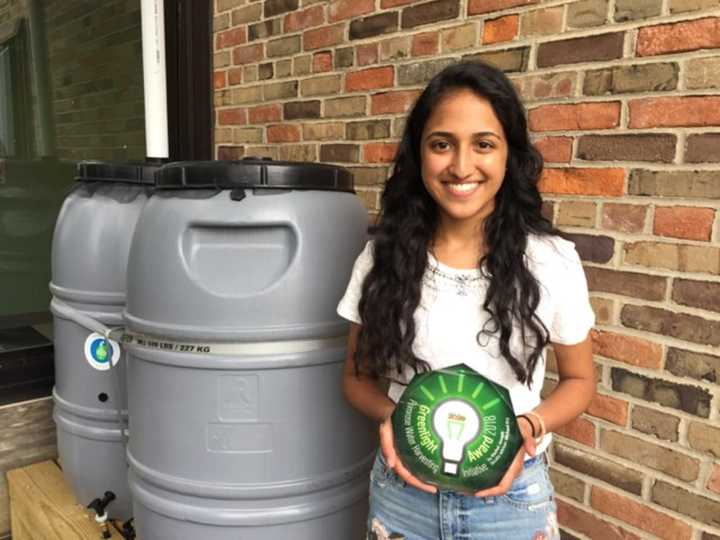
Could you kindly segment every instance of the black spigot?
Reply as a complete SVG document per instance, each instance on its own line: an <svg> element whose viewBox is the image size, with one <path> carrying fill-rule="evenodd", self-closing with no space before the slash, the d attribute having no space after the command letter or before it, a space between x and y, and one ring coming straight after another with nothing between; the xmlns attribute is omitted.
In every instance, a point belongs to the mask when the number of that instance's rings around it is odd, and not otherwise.
<svg viewBox="0 0 720 540"><path fill-rule="evenodd" d="M87 505L87 508L94 510L96 514L95 519L102 529L102 539L110 539L112 535L110 531L107 516L105 509L116 497L114 493L110 491L106 491L102 499L96 498Z"/></svg>
<svg viewBox="0 0 720 540"><path fill-rule="evenodd" d="M111 502L117 498L114 493L110 491L106 491L102 499L97 498L90 502L87 506L87 508L94 510L99 517L105 514L105 509L109 504Z"/></svg>

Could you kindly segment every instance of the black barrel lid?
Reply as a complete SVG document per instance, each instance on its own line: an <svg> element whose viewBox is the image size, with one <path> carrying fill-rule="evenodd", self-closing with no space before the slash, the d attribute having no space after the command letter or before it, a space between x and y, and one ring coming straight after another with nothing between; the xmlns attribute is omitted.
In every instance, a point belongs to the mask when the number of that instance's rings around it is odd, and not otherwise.
<svg viewBox="0 0 720 540"><path fill-rule="evenodd" d="M155 185L155 173L159 170L162 165L162 161L135 162L116 162L94 161L84 161L78 162L76 172L76 181L85 182L108 182Z"/></svg>
<svg viewBox="0 0 720 540"><path fill-rule="evenodd" d="M267 158L253 158L234 161L193 161L169 163L161 168L156 177L156 188L161 189L204 189L213 188L218 189L258 188L304 190L321 190L354 192L352 174L348 170L341 167L324 164L300 162L274 161Z"/></svg>

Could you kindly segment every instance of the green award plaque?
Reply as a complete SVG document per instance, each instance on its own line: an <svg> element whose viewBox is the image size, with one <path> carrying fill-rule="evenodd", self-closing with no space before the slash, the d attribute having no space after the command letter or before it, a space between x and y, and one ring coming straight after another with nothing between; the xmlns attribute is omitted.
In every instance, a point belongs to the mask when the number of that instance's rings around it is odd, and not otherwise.
<svg viewBox="0 0 720 540"><path fill-rule="evenodd" d="M457 366L416 375L403 393L392 416L396 450L402 462L411 473L424 482L446 489L469 493L497 485L518 453L522 442L508 390L496 384L464 365Z"/></svg>

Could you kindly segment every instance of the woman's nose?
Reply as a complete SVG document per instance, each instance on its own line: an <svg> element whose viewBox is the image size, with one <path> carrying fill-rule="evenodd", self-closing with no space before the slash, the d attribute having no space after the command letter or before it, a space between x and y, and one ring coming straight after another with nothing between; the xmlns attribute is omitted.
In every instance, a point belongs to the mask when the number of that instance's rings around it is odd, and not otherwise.
<svg viewBox="0 0 720 540"><path fill-rule="evenodd" d="M458 149L454 155L450 167L451 174L459 179L466 178L472 174L474 167L472 157L469 152L461 149Z"/></svg>

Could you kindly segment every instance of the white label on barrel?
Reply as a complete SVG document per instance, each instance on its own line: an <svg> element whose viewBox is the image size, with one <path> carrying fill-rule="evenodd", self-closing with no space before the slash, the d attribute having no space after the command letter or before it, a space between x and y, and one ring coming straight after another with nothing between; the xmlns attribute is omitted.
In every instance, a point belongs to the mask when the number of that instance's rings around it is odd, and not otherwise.
<svg viewBox="0 0 720 540"><path fill-rule="evenodd" d="M124 331L118 338L123 345L140 347L168 352L221 355L254 354L262 355L290 353L291 354L314 351L336 347L344 347L347 342L347 335L336 336L327 338L272 341L244 342L234 343L213 342L209 343L176 342Z"/></svg>
<svg viewBox="0 0 720 540"><path fill-rule="evenodd" d="M105 371L116 365L119 360L121 352L119 344L115 341L97 333L92 333L85 339L84 350L84 355L87 362L95 369Z"/></svg>

